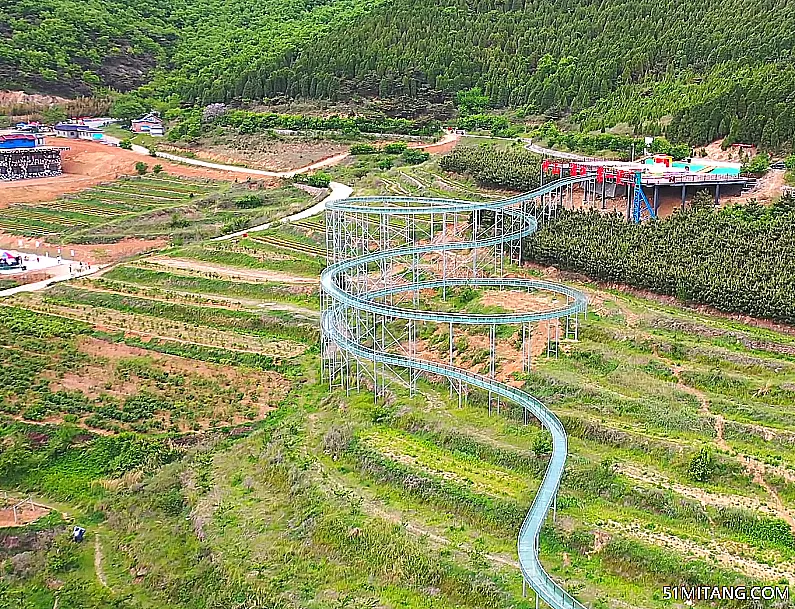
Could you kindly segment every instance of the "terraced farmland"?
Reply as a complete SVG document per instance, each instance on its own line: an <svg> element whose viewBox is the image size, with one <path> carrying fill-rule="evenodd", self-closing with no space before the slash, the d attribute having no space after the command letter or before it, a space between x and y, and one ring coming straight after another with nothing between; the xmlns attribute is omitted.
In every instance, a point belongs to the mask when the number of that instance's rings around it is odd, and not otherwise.
<svg viewBox="0 0 795 609"><path fill-rule="evenodd" d="M514 553L515 532L546 467L550 448L548 434L509 408L489 414L486 397L472 391L461 406L442 385L423 380L414 398L395 383L386 402L375 404L365 391L350 394L319 381L316 268L323 265L321 219L314 218L235 241L196 244L116 267L100 277L45 292L14 297L11 324L0 336L17 355L1 377L20 399L0 399L2 437L59 437L53 423L78 425L85 432L109 434L134 430L148 438L123 454L133 465L84 467L66 490L55 473L100 441L51 452L35 471L17 467L12 477L52 497L102 503L109 520L89 528L102 534L107 573L116 590L159 600L163 582L130 574L127 564L169 564L166 580L206 593L205 580L187 583L172 573L175 559L187 570L199 560L183 551L187 543L212 556L225 590L242 568L265 564L238 586L254 597L262 588L283 599L300 589L301 603L334 608L321 599L345 593L369 606L433 608L532 607L534 598L523 599ZM532 374L516 373L516 336L497 336L497 376L520 383L555 409L569 432L571 459L561 488L557 514L541 535L541 557L549 572L590 607L630 606L661 609L668 606L657 593L662 585L684 581L700 586L795 580L795 538L788 517L795 508L792 401L794 337L703 315L682 313L658 304L585 287L592 296L592 308L579 342L561 345L559 359L538 357ZM454 365L473 368L488 337L474 329L455 340ZM447 358L447 336L418 328L418 350L429 358ZM467 311L510 306L511 293L482 291L468 295ZM199 440L230 426L250 430L216 440ZM169 593L152 607L180 606ZM295 561L320 565L311 573L295 569ZM79 571L67 580L85 583L88 576ZM295 544L296 525L309 543ZM19 370L40 371L28 382ZM132 517L143 505L148 517ZM203 448L182 448L191 440ZM52 600L44 584L39 593Z"/></svg>
<svg viewBox="0 0 795 609"><path fill-rule="evenodd" d="M450 174L439 168L439 161L435 159L420 165L404 165L396 167L384 168L379 166L380 159L378 155L350 156L345 162L328 170L334 179L355 187L357 194L362 196L373 195L455 198L463 200L485 200L502 198L503 194L494 191L490 192L478 187L474 181L459 175Z"/></svg>
<svg viewBox="0 0 795 609"><path fill-rule="evenodd" d="M324 218L317 216L239 238L175 246L46 292L16 295L0 313L0 340L10 355L0 370L0 473L6 485L44 495L88 527L89 545L68 540L71 525L55 515L1 548L0 602L37 599L31 606L137 609L240 607L343 609L532 609L536 598L524 595L516 560L516 533L549 462L550 434L512 407L490 408L487 395L471 390L460 403L438 379L420 379L414 396L387 374L386 398L374 403L366 363L356 391L347 392L321 377L318 338L318 276L325 264ZM560 340L557 357L545 357L542 341L531 340L535 366L524 373L519 334L495 332L495 376L538 396L556 412L569 433L569 459L555 509L540 536L540 557L548 572L589 608L668 609L662 586L795 584L795 335L577 283L590 298L589 316L576 341ZM423 358L484 371L490 338L485 328L474 325L451 340L445 328L418 323L415 349ZM423 290L417 307L439 310L455 307L470 312L520 310L538 296L506 290L457 289L442 297ZM116 201L87 199L58 212L74 221L128 212L109 230L124 232L139 205L122 185L110 188ZM309 203L305 196L285 188L252 213L281 215ZM137 191L137 196L201 198L192 188L161 179ZM438 179L434 168L400 168L431 192L432 179L465 192L471 185ZM59 587L23 568L34 561ZM538 270L509 268L511 275L539 276ZM755 603L738 601L728 609L760 609ZM415 182L402 177L401 189L420 192Z"/></svg>
<svg viewBox="0 0 795 609"><path fill-rule="evenodd" d="M249 237L250 241L256 244L264 245L279 250L284 250L302 253L314 257L325 257L326 253L326 248L315 244L308 240L309 242L302 241L296 238L292 238L279 235L259 235Z"/></svg>
<svg viewBox="0 0 795 609"><path fill-rule="evenodd" d="M77 231L119 219L192 202L195 197L202 197L225 188L224 184L218 182L152 177L124 178L109 185L99 186L83 191L74 197L59 199L49 203L25 204L13 206L4 210L0 222L0 231L34 237L49 235L68 235Z"/></svg>
<svg viewBox="0 0 795 609"><path fill-rule="evenodd" d="M98 278L85 282L115 292L159 296L163 298L175 299L182 295L195 295L226 299L238 302L288 302L303 305L318 304L317 288L303 285L297 286L275 282L258 282L236 279L222 278L218 273L173 269L166 271L166 267L144 261L126 265L120 265Z"/></svg>
<svg viewBox="0 0 795 609"><path fill-rule="evenodd" d="M288 280L291 275L317 280L325 264L326 251L324 234L314 228L308 229L304 223L297 224L282 224L265 231L259 231L239 240L191 245L172 252L171 257L198 261L218 266L221 270L241 267L252 270L271 271ZM317 224L318 220L310 219L304 222Z"/></svg>

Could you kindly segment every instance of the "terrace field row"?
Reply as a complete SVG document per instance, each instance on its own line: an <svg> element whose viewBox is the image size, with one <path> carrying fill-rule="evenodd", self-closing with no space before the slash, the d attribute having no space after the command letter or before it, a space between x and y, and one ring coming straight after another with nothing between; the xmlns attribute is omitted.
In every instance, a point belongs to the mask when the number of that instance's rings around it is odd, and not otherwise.
<svg viewBox="0 0 795 609"><path fill-rule="evenodd" d="M22 204L12 206L4 210L0 225L0 231L27 236L63 235L110 221L154 210L189 203L196 197L203 197L225 187L220 182L206 183L186 179L172 182L154 178L124 178L109 185L94 187L81 192L74 197L64 198L48 203Z"/></svg>

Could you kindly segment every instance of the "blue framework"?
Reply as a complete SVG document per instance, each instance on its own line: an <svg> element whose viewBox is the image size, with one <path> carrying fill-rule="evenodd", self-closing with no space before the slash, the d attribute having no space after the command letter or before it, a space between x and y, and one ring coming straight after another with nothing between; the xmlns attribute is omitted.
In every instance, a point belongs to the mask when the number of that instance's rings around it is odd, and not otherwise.
<svg viewBox="0 0 795 609"><path fill-rule="evenodd" d="M642 172L637 172L636 174L632 213L632 218L634 223L640 223L645 220L650 219L656 219L656 213L653 207L649 201L642 188Z"/></svg>

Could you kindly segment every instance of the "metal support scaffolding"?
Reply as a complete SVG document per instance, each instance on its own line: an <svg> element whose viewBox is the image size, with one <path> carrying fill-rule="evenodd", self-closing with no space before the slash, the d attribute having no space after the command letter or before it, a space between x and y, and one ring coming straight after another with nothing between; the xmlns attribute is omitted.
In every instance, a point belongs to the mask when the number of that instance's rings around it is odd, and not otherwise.
<svg viewBox="0 0 795 609"><path fill-rule="evenodd" d="M593 205L597 196L593 176L573 176L546 184L532 193L497 202L479 203L451 200L372 197L330 202L326 212L327 269L321 275L321 353L324 380L328 378L329 388L357 389L371 384L375 400L394 392L389 387L398 383L414 396L420 374L433 382L444 378L462 407L469 386L488 394L488 410L500 414L503 400L521 406L525 424L532 415L553 434L553 452L548 470L519 534L518 549L523 578L536 592L537 597L556 609L584 609L581 605L546 574L538 559L538 533L549 510L556 517L556 492L566 459L566 436L560 421L540 401L501 381L498 354L499 336L521 336L521 370L529 372L532 366L533 338L542 323L547 329L547 356L557 357L561 340L577 340L579 315L586 311L587 299L582 293L563 285L541 280L510 277L505 266L522 262L521 240L529 237L540 224L547 223L579 184ZM473 314L465 311L433 311L433 298L455 302L465 288L551 293L558 303L546 310ZM480 373L456 367L456 335L475 325L488 329L488 355ZM420 337L437 337L436 349L427 349ZM506 324L516 329L505 334L497 328Z"/></svg>

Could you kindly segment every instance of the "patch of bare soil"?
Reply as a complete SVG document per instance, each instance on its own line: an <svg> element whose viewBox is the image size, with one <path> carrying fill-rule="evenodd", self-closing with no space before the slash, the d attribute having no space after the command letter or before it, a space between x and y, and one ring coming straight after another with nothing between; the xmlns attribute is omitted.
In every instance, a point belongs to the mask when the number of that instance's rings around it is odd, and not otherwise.
<svg viewBox="0 0 795 609"><path fill-rule="evenodd" d="M9 497L5 499L0 499L0 528L17 527L25 526L48 514L52 510L47 506L40 504L28 499L22 499L15 497Z"/></svg>
<svg viewBox="0 0 795 609"><path fill-rule="evenodd" d="M65 98L52 95L30 94L20 90L12 91L5 90L0 92L0 109L5 110L11 110L13 106L20 106L25 105L46 107L57 104L64 104L71 101Z"/></svg>
<svg viewBox="0 0 795 609"><path fill-rule="evenodd" d="M177 154L192 153L203 159L217 163L234 165L242 163L251 168L279 172L295 171L301 173L337 164L348 156L349 144L335 142L327 139L298 136L272 137L265 135L235 135L234 139L224 138L209 139L192 146L160 146L161 150ZM433 154L442 154L448 152L454 148L460 136L453 134L446 134L436 143L413 142L408 147L422 149ZM372 142L375 146L387 143L393 140Z"/></svg>
<svg viewBox="0 0 795 609"><path fill-rule="evenodd" d="M107 579L103 567L103 560L104 558L99 534L95 534L95 541L94 564L97 577L100 584L105 587L108 587Z"/></svg>
<svg viewBox="0 0 795 609"><path fill-rule="evenodd" d="M497 306L512 312L537 312L548 311L560 308L566 304L562 299L551 293L542 291L530 292L511 290L486 290L478 301L484 306Z"/></svg>
<svg viewBox="0 0 795 609"><path fill-rule="evenodd" d="M509 311L524 312L537 312L554 310L566 305L561 299L550 293L541 291L530 293L514 291L504 291L490 290L481 295L480 302L485 306L499 306ZM558 319L544 320L530 326L530 344L529 348L531 361L546 354L549 342L557 340L562 343L565 339L565 323ZM513 379L513 372L522 372L521 351L517 351L502 341L497 341L495 345L502 373L507 375L510 383L517 384ZM567 348L564 344L560 344L562 349Z"/></svg>
<svg viewBox="0 0 795 609"><path fill-rule="evenodd" d="M250 371L243 373L239 369L202 361L164 354L154 354L150 351L142 348L119 343L111 343L92 337L82 339L78 346L80 351L94 357L104 358L113 361L133 357L148 357L160 368L169 374L180 373L195 375L206 377L219 376L229 381L237 381L249 378L253 375ZM278 375L274 373L262 372L256 374L270 381L274 380Z"/></svg>
<svg viewBox="0 0 795 609"><path fill-rule="evenodd" d="M52 382L50 387L54 391L78 391L93 399L104 393L116 396L127 396L134 395L137 391L137 384L132 381L117 383L108 389L103 388L107 381L109 372L106 367L89 365L81 368L79 372L67 372L59 379Z"/></svg>
<svg viewBox="0 0 795 609"><path fill-rule="evenodd" d="M30 271L12 275L4 275L3 279L13 280L20 284L28 284L35 283L46 280L53 276L45 270L45 271L34 272Z"/></svg>
<svg viewBox="0 0 795 609"><path fill-rule="evenodd" d="M746 194L732 201L738 203L743 202L747 202L754 199L761 203L766 204L770 203L782 196L785 185L785 170L771 170L759 179L755 187Z"/></svg>
<svg viewBox="0 0 795 609"><path fill-rule="evenodd" d="M488 352L490 348L490 338L488 334L465 333L462 331L454 333L454 343L462 337L466 337L467 347L462 353L454 349L453 365L473 373L489 375L489 363ZM525 372L521 350L521 341L514 337L510 339L499 339L495 341L495 378L511 386L520 387L524 382L516 379L516 375ZM446 364L449 363L449 353L447 343L434 347L430 345L429 340L419 339L416 343L416 356L423 360ZM545 321L534 327L530 339L531 360L546 354L547 341ZM405 343L404 348L409 349L409 345Z"/></svg>
<svg viewBox="0 0 795 609"><path fill-rule="evenodd" d="M723 138L709 144L705 147L707 154L706 160L713 160L729 162L741 162L749 157L755 156L757 152L757 148L755 147L742 149L729 147L725 150L722 149Z"/></svg>
<svg viewBox="0 0 795 609"><path fill-rule="evenodd" d="M290 170L306 166L347 151L349 146L343 143L320 139L298 137L284 138L271 138L265 135L235 135L234 139L226 138L209 139L192 146L160 146L163 151L178 154L191 152L203 159L223 164L245 163L247 167L278 172Z"/></svg>
<svg viewBox="0 0 795 609"><path fill-rule="evenodd" d="M446 133L438 142L427 144L410 144L409 148L420 148L423 150L432 154L444 154L456 147L461 136L454 133Z"/></svg>
<svg viewBox="0 0 795 609"><path fill-rule="evenodd" d="M234 279L242 279L266 282L275 282L309 284L319 283L319 277L308 277L261 269L247 269L236 267L229 267L212 263L187 259L154 257L147 260L147 262L170 268L199 271L203 273L213 273L219 276Z"/></svg>

